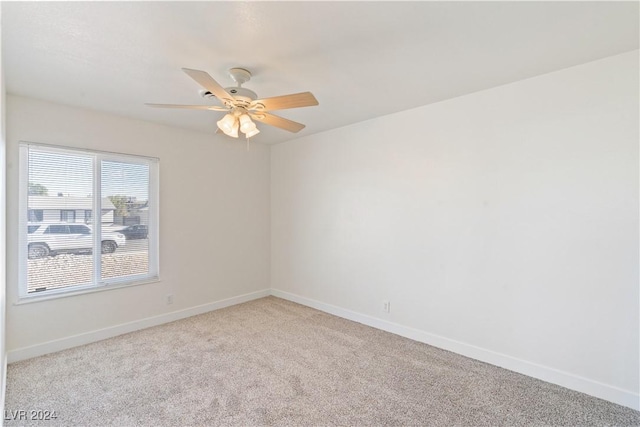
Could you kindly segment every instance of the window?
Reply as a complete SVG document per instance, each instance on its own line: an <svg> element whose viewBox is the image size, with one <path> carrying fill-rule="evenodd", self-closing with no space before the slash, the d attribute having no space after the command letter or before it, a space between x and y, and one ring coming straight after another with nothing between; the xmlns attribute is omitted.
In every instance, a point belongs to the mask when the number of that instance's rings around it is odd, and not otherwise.
<svg viewBox="0 0 640 427"><path fill-rule="evenodd" d="M82 225L70 225L69 228L69 233L72 234L83 234L87 235L91 234L91 233L90 229L86 226Z"/></svg>
<svg viewBox="0 0 640 427"><path fill-rule="evenodd" d="M60 213L60 221L63 222L75 222L75 210L61 210Z"/></svg>
<svg viewBox="0 0 640 427"><path fill-rule="evenodd" d="M65 225L52 225L50 226L49 226L45 229L44 234L69 234L69 227Z"/></svg>
<svg viewBox="0 0 640 427"><path fill-rule="evenodd" d="M43 220L43 210L39 209L29 209L28 212L28 221L31 222L42 222Z"/></svg>
<svg viewBox="0 0 640 427"><path fill-rule="evenodd" d="M24 298L60 294L72 291L102 289L156 279L158 275L157 223L158 161L152 158L63 148L24 142L20 148L20 208L25 219L21 226L20 245L20 296ZM144 232L131 233L127 226L134 220ZM76 212L85 222L76 223ZM145 206L145 215L140 216L139 208ZM41 222L39 226L28 222Z"/></svg>

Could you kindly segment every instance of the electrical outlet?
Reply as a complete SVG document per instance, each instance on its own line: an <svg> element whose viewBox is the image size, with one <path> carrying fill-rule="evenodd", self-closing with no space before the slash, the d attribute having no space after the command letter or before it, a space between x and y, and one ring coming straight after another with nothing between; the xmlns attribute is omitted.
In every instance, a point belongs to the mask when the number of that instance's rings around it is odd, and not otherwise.
<svg viewBox="0 0 640 427"><path fill-rule="evenodd" d="M173 294L170 294L166 295L166 304L169 305L173 304L174 300L174 298Z"/></svg>
<svg viewBox="0 0 640 427"><path fill-rule="evenodd" d="M384 301L383 302L383 308L384 312L389 313L390 313L390 302L386 300Z"/></svg>

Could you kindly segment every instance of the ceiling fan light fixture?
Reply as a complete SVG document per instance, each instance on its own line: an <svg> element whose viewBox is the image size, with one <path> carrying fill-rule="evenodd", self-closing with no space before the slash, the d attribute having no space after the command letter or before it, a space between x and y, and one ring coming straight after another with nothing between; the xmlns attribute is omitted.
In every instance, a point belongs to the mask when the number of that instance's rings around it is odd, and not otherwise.
<svg viewBox="0 0 640 427"><path fill-rule="evenodd" d="M238 130L239 129L235 128L230 132L225 132L225 135L229 136L233 138L238 138Z"/></svg>
<svg viewBox="0 0 640 427"><path fill-rule="evenodd" d="M243 114L239 116L240 126L240 130L245 134L255 128L257 126L252 121L248 114Z"/></svg>
<svg viewBox="0 0 640 427"><path fill-rule="evenodd" d="M239 130L238 122L236 121L233 126L231 130L232 131L226 132L223 131L225 134L234 138L238 138L238 128Z"/></svg>
<svg viewBox="0 0 640 427"><path fill-rule="evenodd" d="M232 114L226 114L222 119L217 122L217 127L221 130L226 134L230 133L235 126L236 129L236 134L237 132L237 122L235 116Z"/></svg>
<svg viewBox="0 0 640 427"><path fill-rule="evenodd" d="M247 139L258 134L260 132L254 124L253 129L248 130L250 131L245 132L245 136Z"/></svg>

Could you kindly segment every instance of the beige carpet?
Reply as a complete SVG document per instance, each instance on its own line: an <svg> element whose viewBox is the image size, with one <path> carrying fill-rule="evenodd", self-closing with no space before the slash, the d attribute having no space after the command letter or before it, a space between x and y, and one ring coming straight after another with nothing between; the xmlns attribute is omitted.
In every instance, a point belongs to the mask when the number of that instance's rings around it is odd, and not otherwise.
<svg viewBox="0 0 640 427"><path fill-rule="evenodd" d="M58 353L12 364L8 368L5 418L15 410L56 411L57 418L54 422L32 421L5 421L6 425L158 426L273 425L320 426L329 425L431 426L602 425L640 425L639 412L333 316L274 297L270 297Z"/></svg>

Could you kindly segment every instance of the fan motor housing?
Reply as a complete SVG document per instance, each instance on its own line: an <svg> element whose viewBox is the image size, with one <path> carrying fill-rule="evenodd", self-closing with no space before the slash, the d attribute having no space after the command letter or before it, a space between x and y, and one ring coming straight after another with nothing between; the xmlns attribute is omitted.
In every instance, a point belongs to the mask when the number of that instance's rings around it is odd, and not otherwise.
<svg viewBox="0 0 640 427"><path fill-rule="evenodd" d="M228 87L224 89L235 98L248 103L256 99L257 99L257 94L254 92L248 89L240 87ZM200 90L199 93L201 97L206 98L215 98L215 95L209 91L205 90Z"/></svg>
<svg viewBox="0 0 640 427"><path fill-rule="evenodd" d="M235 98L247 98L249 101L257 99L257 94L254 92L248 89L241 87L229 87L224 89Z"/></svg>

